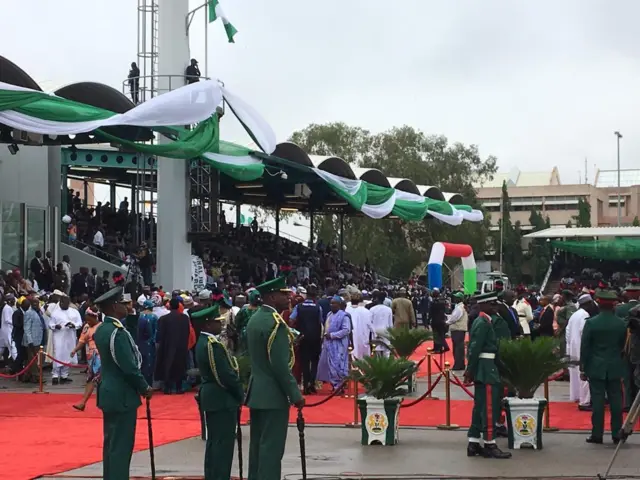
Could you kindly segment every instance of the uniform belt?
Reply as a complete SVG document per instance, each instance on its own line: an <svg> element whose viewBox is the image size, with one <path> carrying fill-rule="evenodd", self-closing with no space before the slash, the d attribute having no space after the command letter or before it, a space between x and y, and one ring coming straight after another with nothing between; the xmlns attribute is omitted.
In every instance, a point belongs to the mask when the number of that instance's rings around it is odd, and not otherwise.
<svg viewBox="0 0 640 480"><path fill-rule="evenodd" d="M479 354L479 358L482 359L495 359L496 355L495 353L491 353L483 352Z"/></svg>

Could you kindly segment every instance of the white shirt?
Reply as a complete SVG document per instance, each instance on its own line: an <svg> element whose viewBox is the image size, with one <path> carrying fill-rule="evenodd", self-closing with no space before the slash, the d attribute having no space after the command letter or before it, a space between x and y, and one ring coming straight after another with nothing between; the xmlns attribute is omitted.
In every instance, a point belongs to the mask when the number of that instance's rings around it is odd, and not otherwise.
<svg viewBox="0 0 640 480"><path fill-rule="evenodd" d="M389 341L385 335L388 329L393 327L393 315L392 310L389 306L379 304L372 307L368 310L371 312L373 329L376 335L376 338L388 345ZM386 351L387 349L381 345L377 345L375 348L376 351Z"/></svg>
<svg viewBox="0 0 640 480"><path fill-rule="evenodd" d="M95 234L93 240L93 244L97 246L102 247L104 246L104 238L102 232L98 230Z"/></svg>
<svg viewBox="0 0 640 480"><path fill-rule="evenodd" d="M353 351L353 356L358 359L360 359L370 355L370 334L375 335L371 312L364 307L356 305L356 306L350 304L346 309L346 312L350 314L352 321Z"/></svg>
<svg viewBox="0 0 640 480"><path fill-rule="evenodd" d="M452 331L466 331L467 329L468 316L466 315L466 311L463 302L460 302L455 305L454 309L447 319L446 324L450 326Z"/></svg>

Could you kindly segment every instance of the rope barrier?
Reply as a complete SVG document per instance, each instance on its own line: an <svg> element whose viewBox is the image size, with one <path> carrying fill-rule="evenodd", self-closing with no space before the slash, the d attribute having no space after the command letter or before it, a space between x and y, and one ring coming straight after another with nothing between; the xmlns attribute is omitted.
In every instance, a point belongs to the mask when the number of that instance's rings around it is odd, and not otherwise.
<svg viewBox="0 0 640 480"><path fill-rule="evenodd" d="M64 362L53 357L46 353L44 355L48 358L53 362L55 362L65 367L72 368L87 368L87 365L73 364Z"/></svg>
<svg viewBox="0 0 640 480"><path fill-rule="evenodd" d="M16 378L26 373L30 368L37 360L39 355L35 355L32 359L27 365L24 369L17 373L13 374L0 374L0 378L4 378L9 379Z"/></svg>
<svg viewBox="0 0 640 480"><path fill-rule="evenodd" d="M322 405L327 402L334 397L341 393L343 388L347 383L349 379L350 378L345 378L337 388L335 388L333 392L325 398L317 402L309 404L306 404L304 408L309 408L316 407Z"/></svg>
<svg viewBox="0 0 640 480"><path fill-rule="evenodd" d="M451 372L450 373L453 377L452 382L456 385L460 387L471 399L474 399L474 395L465 385L461 380L460 378L455 375L455 373Z"/></svg>
<svg viewBox="0 0 640 480"><path fill-rule="evenodd" d="M400 404L400 408L407 408L413 406L422 401L428 397L439 382L440 380L443 376L444 375L440 374L435 381L422 396L411 402L405 404L404 402Z"/></svg>

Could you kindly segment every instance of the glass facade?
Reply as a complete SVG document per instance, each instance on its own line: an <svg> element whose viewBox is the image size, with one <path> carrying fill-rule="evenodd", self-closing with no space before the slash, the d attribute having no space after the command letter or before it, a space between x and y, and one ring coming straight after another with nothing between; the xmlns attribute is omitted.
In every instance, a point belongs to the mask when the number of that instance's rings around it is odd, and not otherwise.
<svg viewBox="0 0 640 480"><path fill-rule="evenodd" d="M0 202L0 269L7 270L17 268L21 269L25 275L28 270L28 261L33 257L36 250L47 251L49 242L47 233L48 223L47 208L35 207L30 207L24 204L11 202Z"/></svg>

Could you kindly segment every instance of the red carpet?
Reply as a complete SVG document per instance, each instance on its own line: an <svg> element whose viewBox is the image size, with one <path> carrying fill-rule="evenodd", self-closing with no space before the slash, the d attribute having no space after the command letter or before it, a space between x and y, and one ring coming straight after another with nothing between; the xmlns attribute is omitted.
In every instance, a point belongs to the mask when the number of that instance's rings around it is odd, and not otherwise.
<svg viewBox="0 0 640 480"><path fill-rule="evenodd" d="M45 395L2 393L0 404L0 470L3 480L27 480L41 475L58 473L101 461L102 449L102 425L101 414L92 401L85 412L77 412L70 406L80 399L80 395L55 394ZM200 426L196 405L192 393L181 396L170 396L158 395L152 399L154 438L156 446L200 435ZM354 400L336 396L321 406L304 409L306 424L342 425L353 421ZM445 420L445 402L441 400L428 400L400 411L400 426L436 426ZM574 404L564 403L551 403L551 424L561 429L586 430L590 429L590 413L579 412ZM472 405L471 401L451 401L451 422L465 428L469 423ZM140 409L135 451L148 448L144 409ZM317 402L327 396L309 396L308 403ZM296 412L292 409L290 419L294 423ZM246 408L243 412L244 422L249 417Z"/></svg>

